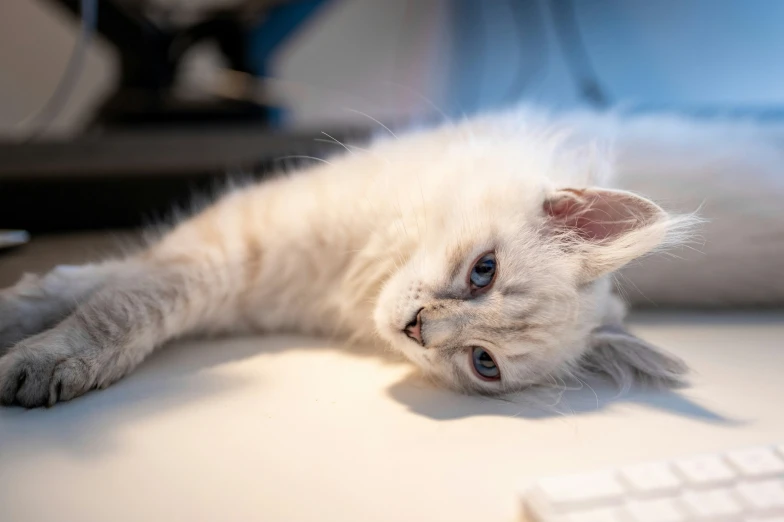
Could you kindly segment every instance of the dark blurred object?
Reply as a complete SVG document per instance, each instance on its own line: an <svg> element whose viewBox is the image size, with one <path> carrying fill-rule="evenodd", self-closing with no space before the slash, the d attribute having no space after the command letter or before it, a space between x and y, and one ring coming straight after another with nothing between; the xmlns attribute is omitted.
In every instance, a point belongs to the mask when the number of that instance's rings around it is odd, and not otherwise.
<svg viewBox="0 0 784 522"><path fill-rule="evenodd" d="M229 178L260 179L275 172L318 161L323 157L343 149L335 142L328 144L317 140L324 137L322 132L276 133L261 129L240 126L235 128L161 130L151 129L145 132L114 132L104 135L86 135L67 142L36 142L25 144L0 144L0 222L3 228L23 228L33 233L126 228L148 225L170 215L173 207L188 208L195 196L211 196ZM339 141L364 142L370 134L364 128L329 132Z"/></svg>
<svg viewBox="0 0 784 522"><path fill-rule="evenodd" d="M173 89L182 58L193 45L204 40L214 41L232 70L258 77L267 74L267 63L274 51L327 0L298 0L269 2L249 1L230 8L212 10L190 25L155 22L144 9L144 3L116 0L100 0L96 23L96 30L116 48L120 66L119 82L115 89L101 105L94 116L93 126L107 128L193 124L231 124L246 123L268 126L274 118L276 108L260 104L250 99L218 99L197 102L177 99ZM76 16L80 16L80 0L48 0L64 6Z"/></svg>
<svg viewBox="0 0 784 522"><path fill-rule="evenodd" d="M200 13L199 19L186 23L148 13L144 0L102 0L97 4L74 0L47 0L67 7L77 17L82 5L98 6L89 17L96 30L116 47L120 66L119 83L93 116L92 127L101 132L88 132L68 141L50 141L36 138L20 143L0 143L0 223L3 229L19 228L35 233L127 228L149 224L170 215L173 207L188 207L194 196L211 194L230 176L256 179L304 161L314 161L336 149L318 142L323 133L285 133L273 130L276 108L257 103L259 86L250 81L254 96L227 98L216 97L197 103L178 99L174 89L180 63L187 50L199 41L214 40L227 62L228 69L250 77L264 77L272 54L325 0L270 1L252 0L237 3L232 7ZM330 129L330 135L343 139L365 136L365 132Z"/></svg>

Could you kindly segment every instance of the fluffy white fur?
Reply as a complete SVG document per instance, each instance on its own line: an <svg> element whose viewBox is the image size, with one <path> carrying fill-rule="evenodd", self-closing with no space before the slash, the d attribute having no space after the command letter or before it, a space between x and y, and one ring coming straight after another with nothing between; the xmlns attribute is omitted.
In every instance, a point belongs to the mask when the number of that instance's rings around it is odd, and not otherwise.
<svg viewBox="0 0 784 522"><path fill-rule="evenodd" d="M676 160L646 153L657 161L643 165L627 152L645 148L646 125L629 123L629 135L614 118L580 115L558 118L523 109L379 140L367 150L350 146L345 154L298 173L234 191L133 256L96 265L58 269L42 277L30 276L0 294L0 356L0 403L29 406L50 405L108 385L125 375L156 347L177 336L198 332L290 331L342 337L369 345L386 345L402 353L439 382L461 391L492 394L514 391L576 372L602 372L626 386L636 377L667 384L680 381L686 369L681 362L627 333L622 326L624 307L612 293L612 273L661 245L678 244L694 219L670 215L651 201L627 191L612 190L614 158L601 144L614 135L621 142L620 159L641 182L639 174ZM489 291L473 295L467 278L476 259L487 251L496 254L497 272ZM500 370L499 380L483 380L472 370L471 351L476 345L491 352ZM421 340L411 339L404 331L421 309ZM688 165L691 148L674 139ZM680 268L672 263L670 277ZM686 178L671 182L686 186Z"/></svg>

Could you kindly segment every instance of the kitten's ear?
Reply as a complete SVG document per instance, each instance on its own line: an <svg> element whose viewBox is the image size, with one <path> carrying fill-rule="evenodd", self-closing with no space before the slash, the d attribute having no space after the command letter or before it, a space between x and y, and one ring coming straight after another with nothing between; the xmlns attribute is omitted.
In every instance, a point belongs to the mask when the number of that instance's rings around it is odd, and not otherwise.
<svg viewBox="0 0 784 522"><path fill-rule="evenodd" d="M566 247L581 256L582 271L580 275L582 282L587 282L618 269L630 261L648 252L660 244L665 237L668 215L657 205L651 201L626 191L593 188L583 189L568 189L560 189L547 197L543 205L543 210L547 218L548 233L555 234L564 239Z"/></svg>
<svg viewBox="0 0 784 522"><path fill-rule="evenodd" d="M676 356L667 353L635 336L619 325L605 325L593 331L590 338L590 349L585 355L581 363L583 370L608 376L625 392L635 382L658 386L672 387L686 384L689 370L686 364Z"/></svg>

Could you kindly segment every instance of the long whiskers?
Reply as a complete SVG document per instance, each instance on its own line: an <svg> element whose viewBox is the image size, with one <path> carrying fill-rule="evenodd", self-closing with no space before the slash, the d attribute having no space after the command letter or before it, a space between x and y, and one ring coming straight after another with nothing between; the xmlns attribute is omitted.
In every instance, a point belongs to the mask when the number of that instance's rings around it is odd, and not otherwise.
<svg viewBox="0 0 784 522"><path fill-rule="evenodd" d="M334 164L324 159L313 156L303 155L289 155L287 156L282 156L275 159L279 161L290 159L302 159L318 161L334 167Z"/></svg>
<svg viewBox="0 0 784 522"><path fill-rule="evenodd" d="M399 139L397 135L388 127L380 121L364 112L349 108L345 107L344 106L344 110L358 114L363 116L373 121L379 125L387 131L391 135L396 139Z"/></svg>
<svg viewBox="0 0 784 522"><path fill-rule="evenodd" d="M331 135L326 132L322 131L321 133L326 136L333 142L341 146L348 152L353 155L356 154L347 145ZM327 141L328 143L328 140L321 140L317 139L314 141Z"/></svg>

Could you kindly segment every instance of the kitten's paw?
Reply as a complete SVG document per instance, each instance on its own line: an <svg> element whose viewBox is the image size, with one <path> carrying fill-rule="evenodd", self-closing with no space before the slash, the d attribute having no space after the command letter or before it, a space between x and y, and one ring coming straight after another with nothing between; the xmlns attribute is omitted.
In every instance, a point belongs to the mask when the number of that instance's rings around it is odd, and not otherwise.
<svg viewBox="0 0 784 522"><path fill-rule="evenodd" d="M42 335L23 342L6 355L0 358L0 405L19 405L29 408L54 405L56 402L69 400L83 394L91 389L94 377L90 361L59 346L46 344L47 335Z"/></svg>

